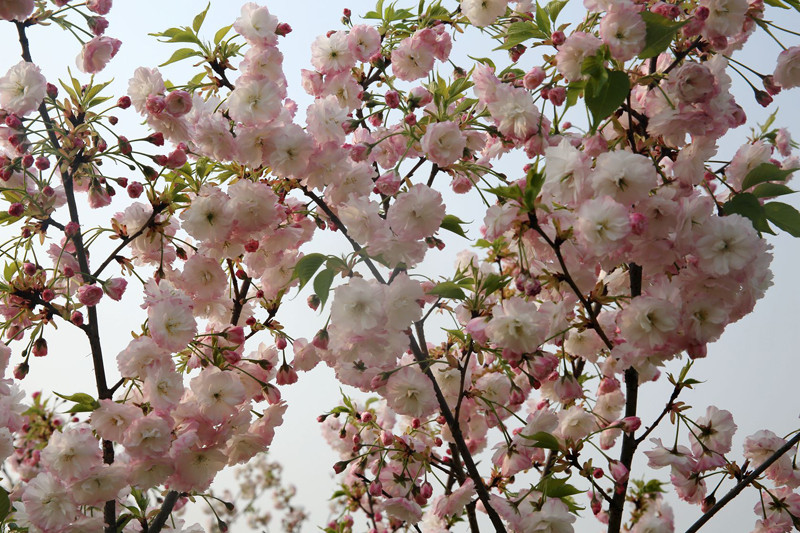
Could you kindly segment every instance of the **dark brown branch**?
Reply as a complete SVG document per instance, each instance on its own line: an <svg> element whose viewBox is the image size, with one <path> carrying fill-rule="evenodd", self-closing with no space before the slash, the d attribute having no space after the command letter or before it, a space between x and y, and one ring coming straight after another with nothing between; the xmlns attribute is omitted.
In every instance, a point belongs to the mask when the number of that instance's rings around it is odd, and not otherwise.
<svg viewBox="0 0 800 533"><path fill-rule="evenodd" d="M719 511L745 488L758 478L766 469L800 442L800 432L799 432L783 446L774 452L767 460L754 470L727 493L708 511L704 514L690 527L686 531L686 533L695 533Z"/></svg>
<svg viewBox="0 0 800 533"><path fill-rule="evenodd" d="M619 533L621 527L628 482L627 477L615 490L609 510L609 520L608 533ZM631 367L625 370L624 376L626 391L625 417L635 417L637 412L639 380L638 372L635 368ZM633 432L624 432L619 461L629 472L638 443ZM631 299L641 295L642 285L642 267L632 262L629 267Z"/></svg>
<svg viewBox="0 0 800 533"><path fill-rule="evenodd" d="M85 332L88 338L90 346L97 390L99 399L110 399L112 395L107 385L99 333L97 312L95 307L91 305L88 309L88 323ZM80 164L80 154L70 164L68 169L62 171L61 177L71 221L79 225L80 221L73 185L73 173ZM89 268L86 251L81 232L77 231L71 238L75 246L75 255L81 270L80 274L84 282L93 282ZM55 126L49 115L45 101L42 101L38 109L50 142L56 152L60 152L60 144L55 132ZM110 500L105 503L104 510L105 533L116 533L116 504L114 500ZM26 27L25 23L15 22L17 28L23 59L27 62L33 62L30 52L29 42L25 31ZM114 460L114 453L113 444L105 439L102 444L104 462L110 465ZM59 168L64 157L59 157Z"/></svg>
<svg viewBox="0 0 800 533"><path fill-rule="evenodd" d="M173 490L169 492L165 498L161 508L148 529L148 533L160 533L171 513L180 495L178 492Z"/></svg>
<svg viewBox="0 0 800 533"><path fill-rule="evenodd" d="M124 249L127 245L140 236L148 229L152 226L157 215L162 211L164 206L154 206L153 211L148 219L142 227L134 233L123 238L120 244L112 251L101 265L96 270L92 275L93 278L97 279L105 268L115 259L118 253Z"/></svg>
<svg viewBox="0 0 800 533"><path fill-rule="evenodd" d="M430 379L442 414L450 430L469 477L473 480L478 497L483 505L497 533L505 533L506 529L499 515L490 502L490 496L468 448L459 424L455 419L439 386L430 368L426 357L413 336L409 335L411 350L426 376Z"/></svg>

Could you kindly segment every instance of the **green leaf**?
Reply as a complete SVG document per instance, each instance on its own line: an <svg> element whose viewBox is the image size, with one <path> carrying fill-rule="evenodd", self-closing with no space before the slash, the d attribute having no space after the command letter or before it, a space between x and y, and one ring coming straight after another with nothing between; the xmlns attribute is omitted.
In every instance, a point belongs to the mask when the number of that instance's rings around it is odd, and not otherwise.
<svg viewBox="0 0 800 533"><path fill-rule="evenodd" d="M791 8L784 3L779 0L765 0L765 3L773 7L776 7L784 9L789 9Z"/></svg>
<svg viewBox="0 0 800 533"><path fill-rule="evenodd" d="M496 67L494 63L490 58L486 57L476 57L470 56L468 55L469 58L477 62L478 63L486 65L491 67L491 68L496 70Z"/></svg>
<svg viewBox="0 0 800 533"><path fill-rule="evenodd" d="M630 90L630 81L626 73L619 71L609 71L607 83L600 87L593 90L589 87L593 86L594 80L589 81L585 95L586 104L592 114L594 120L593 129L594 131L601 121L616 111L626 99Z"/></svg>
<svg viewBox="0 0 800 533"><path fill-rule="evenodd" d="M657 56L668 48L680 28L684 25L688 23L688 20L676 22L657 14L645 11L640 14L646 25L646 34L645 47L639 54L639 58L645 59Z"/></svg>
<svg viewBox="0 0 800 533"><path fill-rule="evenodd" d="M68 396L64 395L54 392L55 395L63 399L77 403L82 404L91 404L95 402L94 398L88 394L82 393L77 393Z"/></svg>
<svg viewBox="0 0 800 533"><path fill-rule="evenodd" d="M215 45L220 43L227 33L229 32L233 25L231 24L232 25L228 25L221 28L215 33L214 38L214 43Z"/></svg>
<svg viewBox="0 0 800 533"><path fill-rule="evenodd" d="M4 488L0 487L0 524L10 514L11 506L8 492Z"/></svg>
<svg viewBox="0 0 800 533"><path fill-rule="evenodd" d="M783 170L771 163L762 163L747 173L742 183L742 192L757 184L769 181L783 181L796 170L796 168Z"/></svg>
<svg viewBox="0 0 800 533"><path fill-rule="evenodd" d="M527 444L530 446L558 451L560 448L558 440L552 434L542 431L529 435L522 433L519 435L528 440L532 440L534 442Z"/></svg>
<svg viewBox="0 0 800 533"><path fill-rule="evenodd" d="M438 284L427 292L430 294L444 298L460 300L466 299L466 296L461 287L454 282L450 281L446 281Z"/></svg>
<svg viewBox="0 0 800 533"><path fill-rule="evenodd" d="M532 38L547 39L548 35L541 31L537 25L530 21L523 21L510 24L506 32L506 41L494 50L507 50Z"/></svg>
<svg viewBox="0 0 800 533"><path fill-rule="evenodd" d="M175 34L168 38L167 42L173 43L180 42L189 42L197 44L201 44L200 40L199 40L195 34L190 31L184 29Z"/></svg>
<svg viewBox="0 0 800 533"><path fill-rule="evenodd" d="M314 291L320 300L321 308L324 308L326 302L329 296L330 288L334 278L335 272L326 268L318 274L314 280L313 285Z"/></svg>
<svg viewBox="0 0 800 533"><path fill-rule="evenodd" d="M547 34L551 34L552 32L550 21L547 12L537 2L536 6L535 19L539 29Z"/></svg>
<svg viewBox="0 0 800 533"><path fill-rule="evenodd" d="M558 16L563 9L567 4L569 0L551 0L545 7L545 11L547 11L552 22L555 22Z"/></svg>
<svg viewBox="0 0 800 533"><path fill-rule="evenodd" d="M767 218L779 228L795 237L800 237L800 213L793 207L787 204L779 202L771 202L764 205L764 209Z"/></svg>
<svg viewBox="0 0 800 533"><path fill-rule="evenodd" d="M590 77L593 83L592 86L592 90L595 91L600 90L608 81L608 77L610 72L605 66L606 58L599 54L585 57L582 62L581 67L581 73Z"/></svg>
<svg viewBox="0 0 800 533"><path fill-rule="evenodd" d="M300 284L299 290L300 291L311 279L319 268L328 257L319 253L312 253L307 255L306 255L298 261L295 267L293 277L299 278Z"/></svg>
<svg viewBox="0 0 800 533"><path fill-rule="evenodd" d="M169 59L165 62L159 65L160 67L194 56L198 56L201 54L199 52L193 49L189 48L182 48L175 51Z"/></svg>
<svg viewBox="0 0 800 533"><path fill-rule="evenodd" d="M486 191L500 198L514 199L518 199L522 198L522 192L518 185L514 185L510 186L505 186L489 187Z"/></svg>
<svg viewBox="0 0 800 533"><path fill-rule="evenodd" d="M202 12L195 16L193 20L192 27L195 32L199 32L200 29L206 17L208 11L210 7L210 1L206 8Z"/></svg>
<svg viewBox="0 0 800 533"><path fill-rule="evenodd" d="M481 281L481 289L484 294L489 295L506 286L512 278L506 276L502 276L494 273L490 273Z"/></svg>
<svg viewBox="0 0 800 533"><path fill-rule="evenodd" d="M4 279L10 281L15 273L18 271L18 266L15 261L14 263L9 263L5 265L4 270Z"/></svg>
<svg viewBox="0 0 800 533"><path fill-rule="evenodd" d="M537 489L547 497L554 498L562 498L572 496L583 492L585 492L567 483L568 478L564 478L546 477L537 485Z"/></svg>
<svg viewBox="0 0 800 533"><path fill-rule="evenodd" d="M753 194L747 193L740 193L724 204L722 208L725 214L738 214L747 218L752 222L754 228L758 231L764 233L775 234L768 223L764 208Z"/></svg>
<svg viewBox="0 0 800 533"><path fill-rule="evenodd" d="M527 210L532 212L535 208L535 201L540 192L545 180L544 174L535 170L535 168L531 168L528 172L526 177L527 179L527 184L524 193L524 204Z"/></svg>
<svg viewBox="0 0 800 533"><path fill-rule="evenodd" d="M752 194L758 198L766 198L792 194L796 192L784 184L772 183L763 183L753 188Z"/></svg>
<svg viewBox="0 0 800 533"><path fill-rule="evenodd" d="M445 215L445 216L439 228L449 231L458 235L465 238L468 238L461 225L466 223L464 221L457 217L453 215Z"/></svg>
<svg viewBox="0 0 800 533"><path fill-rule="evenodd" d="M96 96L100 93L99 92L111 83L111 81L103 83L93 85L87 89L86 93L83 100L87 102L92 100Z"/></svg>

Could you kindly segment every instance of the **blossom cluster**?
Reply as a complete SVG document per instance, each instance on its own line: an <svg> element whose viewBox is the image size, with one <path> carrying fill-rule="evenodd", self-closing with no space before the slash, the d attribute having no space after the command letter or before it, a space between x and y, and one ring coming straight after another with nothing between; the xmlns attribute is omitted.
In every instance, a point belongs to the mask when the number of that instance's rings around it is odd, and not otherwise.
<svg viewBox="0 0 800 533"><path fill-rule="evenodd" d="M670 483L679 497L711 514L715 504L704 479L715 474L742 483L752 469L765 468L757 486L770 495L754 531L789 531L800 514L800 472L788 447L799 438L762 430L746 439L743 466L732 456L733 414L714 405L694 420L676 397L697 383L687 373L728 326L750 313L771 284L771 225L800 237L800 213L774 198L791 192L785 181L800 165L789 131L765 125L721 167L715 163L723 135L747 122L732 88L733 56L759 27L768 28L763 2L735 0L672 3L585 0L586 19L555 26L562 4L537 5L527 0L422 2L417 11L379 4L367 17L381 24L354 24L345 9L343 28L315 38L301 85L313 100L303 116L289 95L279 41L292 31L264 6L247 2L233 25L217 31L212 45L199 37L208 9L195 17L191 28L170 28L157 36L170 43L192 43L172 58L200 57L205 69L183 86L167 83L160 69L141 66L131 76L126 94L113 101L100 82L52 84L32 61L19 62L0 79L0 188L9 204L5 220L19 226L0 291L3 333L11 346L0 349L0 460L8 459L18 479L10 492L9 522L33 532L117 531L117 511L127 509L125 532L160 531L170 513L190 495L206 493L223 467L246 463L269 448L288 408L279 391L322 363L333 369L339 382L379 397L364 406L351 399L320 416L324 434L341 459L333 468L341 476L340 511L325 531L353 530L352 511L361 510L375 533L417 526L428 532L447 531L483 511L497 531L574 531L581 483L592 486L585 498L595 518L619 533L626 499L636 502L628 527L631 532L674 531L674 512L652 484L630 485L633 452L667 416L691 446L656 444L645 453L653 470L670 466ZM27 411L18 385L48 353L49 327L63 325L83 331L90 344L98 394L59 394L73 404L69 420L52 416L39 396ZM91 35L75 61L82 72L100 75L122 44L106 34L111 0L33 2L18 0L0 5L0 17L20 31L58 16L59 24ZM139 294L146 319L115 359L120 381L108 385L97 309ZM482 202L480 241L460 254L450 276L422 275L446 242L445 231L465 236L465 225L446 204L453 193ZM278 320L285 296L311 286L309 305L329 318L321 329L295 335ZM777 92L800 85L800 46L780 51L774 73L762 76L755 100L766 107ZM467 70L454 65L456 39L475 30L509 53L510 65L477 59ZM661 416L648 426L636 414L636 390L667 373L675 389ZM134 141L116 133L114 111L143 119L149 134ZM342 257L310 251L326 230L340 234L351 250ZM114 207L109 223L91 229L80 222L83 208ZM136 178L110 176L113 162L126 164ZM442 314L451 320L442 336L428 325ZM504 160L516 154L527 161L523 169L508 169ZM573 125L571 108L584 106L588 120ZM169 491L158 509L143 495ZM547 47L541 62L529 60L536 47ZM683 364L679 378L664 371ZM97 244L108 236L111 254Z"/></svg>

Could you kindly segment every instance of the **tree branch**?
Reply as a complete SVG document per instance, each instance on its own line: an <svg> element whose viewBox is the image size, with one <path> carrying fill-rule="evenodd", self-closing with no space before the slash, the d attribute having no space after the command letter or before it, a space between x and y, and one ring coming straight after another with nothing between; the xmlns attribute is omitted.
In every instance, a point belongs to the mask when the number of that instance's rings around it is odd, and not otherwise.
<svg viewBox="0 0 800 533"><path fill-rule="evenodd" d="M615 490L609 510L609 520L608 533L619 533L621 527L628 483L627 477ZM624 376L626 391L625 417L631 417L636 416L637 409L639 380L638 371L632 367L625 370ZM638 443L633 432L623 432L622 444L619 461L629 472ZM631 299L641 295L642 283L642 267L632 262L629 267Z"/></svg>
<svg viewBox="0 0 800 533"><path fill-rule="evenodd" d="M754 470L727 493L708 511L704 514L690 527L686 531L686 533L695 533L719 511L745 488L755 480L771 465L796 445L800 442L800 432L799 432L783 446L774 452L767 460Z"/></svg>

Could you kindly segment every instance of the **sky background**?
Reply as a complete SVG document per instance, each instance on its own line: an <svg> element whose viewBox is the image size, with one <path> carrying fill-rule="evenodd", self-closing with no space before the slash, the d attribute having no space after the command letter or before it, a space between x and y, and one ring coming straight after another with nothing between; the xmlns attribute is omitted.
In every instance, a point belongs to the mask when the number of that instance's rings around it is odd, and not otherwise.
<svg viewBox="0 0 800 533"><path fill-rule="evenodd" d="M753 313L728 329L720 341L710 347L708 359L697 361L692 376L706 383L682 394L681 399L693 405L692 413L699 417L710 404L732 411L739 430L734 440L733 457L740 457L742 440L763 427L783 435L799 426L800 404L797 393L800 329L798 308L800 251L798 241L785 234L768 239L775 247L772 267L775 283ZM339 387L330 369L319 367L282 392L290 407L270 451L270 457L283 463L285 480L298 486L298 500L312 515L304 531L313 531L328 520L327 500L333 490L332 465L339 458L325 445L315 418L338 403ZM154 66L166 60L178 46L160 44L147 34L172 26L189 25L194 15L205 7L205 2L190 0L118 0L111 13L108 35L124 41L119 54L96 80L114 79L111 92L118 97L125 92L127 81L138 66ZM339 21L344 6L352 10L354 20L375 5L368 1L298 0L267 3L271 11L295 30L280 42L290 94L303 110L312 100L300 89L300 68L310 68L310 44L317 35L342 27ZM29 391L94 392L88 345L65 325L51 341L50 356L33 362L31 373L23 384ZM130 341L129 330L138 330L144 318L138 295L132 294L121 304L105 304L101 312L101 325L110 383L116 380L115 356ZM75 69L76 44L51 28L29 29L33 57L50 81L65 76L68 68L82 80L89 79ZM775 127L799 125L798 92L780 94L768 111L757 106L747 85L734 77L736 100L746 109L750 126L763 121L770 111L781 108ZM749 490L715 518L707 531L749 531L757 518L752 511L757 495ZM750 43L745 51L733 57L764 73L772 72L779 47L773 41L761 38ZM317 328L308 329L307 289L278 315L291 335L311 337ZM640 413L645 425L659 413L672 389L664 379L644 386L640 393ZM210 9L204 28L208 39L219 27L232 23L239 14L239 2L218 0ZM449 237L447 248L426 263L428 274L445 275L452 269L453 257L467 242ZM18 61L19 46L11 24L0 24L0 44L6 53L0 59L0 73ZM489 55L484 43L475 36L461 36L454 46L456 57ZM684 530L700 513L696 507L676 504L676 531ZM746 137L746 128L725 138L720 147L720 158L729 158ZM474 208L461 197L447 197L448 207L465 220L474 220ZM164 77L179 82L188 78L189 61L163 68ZM785 27L800 27L797 15L773 10L767 14L782 21ZM122 128L137 128L138 118L132 110L120 113ZM117 205L94 212L88 221L102 221L122 208ZM575 0L561 16L570 21L581 15L582 6ZM603 528L590 518L577 528L582 532L599 531ZM520 65L524 70L537 64L534 54L525 54ZM340 244L326 231L326 247L333 250ZM668 474L664 469L653 475L667 482ZM511 173L525 162L517 159L507 172ZM416 6L416 1L399 1L398 6ZM797 44L800 38L783 40L785 45ZM785 201L798 207L796 196ZM16 365L20 354L16 351L11 362ZM477 235L478 220L469 235ZM246 527L237 525L233 531L247 531ZM671 435L671 426L665 425L665 435ZM800 129L795 128L794 135L800 139ZM129 290L137 291L134 279Z"/></svg>

